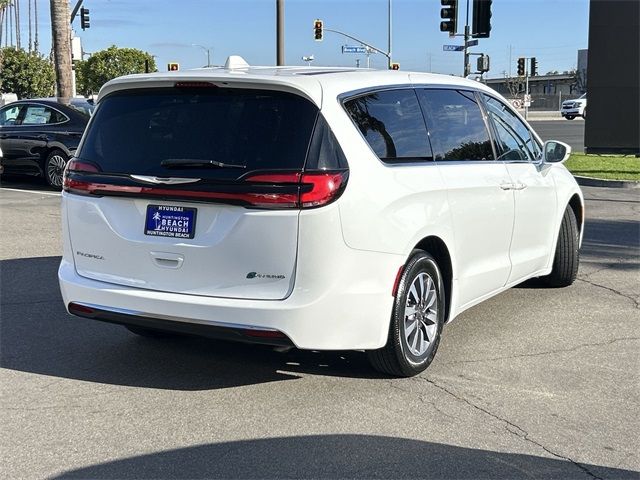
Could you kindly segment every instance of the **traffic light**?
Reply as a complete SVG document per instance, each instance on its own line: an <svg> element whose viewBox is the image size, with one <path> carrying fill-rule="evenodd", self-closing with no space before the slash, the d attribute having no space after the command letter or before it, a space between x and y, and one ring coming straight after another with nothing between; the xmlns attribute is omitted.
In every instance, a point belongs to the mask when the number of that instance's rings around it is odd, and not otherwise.
<svg viewBox="0 0 640 480"><path fill-rule="evenodd" d="M179 71L179 63L173 62L169 63L168 64L168 71Z"/></svg>
<svg viewBox="0 0 640 480"><path fill-rule="evenodd" d="M80 10L81 22L81 26L82 30L84 30L90 28L90 17L89 13L90 13L89 9L82 7Z"/></svg>
<svg viewBox="0 0 640 480"><path fill-rule="evenodd" d="M491 25L490 21L491 17L491 10L492 0L473 0L472 34L473 38L486 38L490 37Z"/></svg>
<svg viewBox="0 0 640 480"><path fill-rule="evenodd" d="M392 70L399 70L400 68L400 64L398 63L391 63L390 68Z"/></svg>
<svg viewBox="0 0 640 480"><path fill-rule="evenodd" d="M538 63L535 56L531 58L530 71L530 75L532 76L536 76L537 74Z"/></svg>
<svg viewBox="0 0 640 480"><path fill-rule="evenodd" d="M441 16L442 20L440 24L440 31L449 33L449 36L454 36L456 32L457 18L457 14L458 0L441 0L441 4L443 8L441 8Z"/></svg>
<svg viewBox="0 0 640 480"><path fill-rule="evenodd" d="M317 41L322 41L323 39L323 21L318 19L316 19L314 23L314 40Z"/></svg>
<svg viewBox="0 0 640 480"><path fill-rule="evenodd" d="M517 72L518 76L524 76L525 74L525 59L524 57L520 57L517 61Z"/></svg>
<svg viewBox="0 0 640 480"><path fill-rule="evenodd" d="M482 54L478 57L477 62L477 71L480 73L484 73L489 71L490 67L490 58L488 55Z"/></svg>

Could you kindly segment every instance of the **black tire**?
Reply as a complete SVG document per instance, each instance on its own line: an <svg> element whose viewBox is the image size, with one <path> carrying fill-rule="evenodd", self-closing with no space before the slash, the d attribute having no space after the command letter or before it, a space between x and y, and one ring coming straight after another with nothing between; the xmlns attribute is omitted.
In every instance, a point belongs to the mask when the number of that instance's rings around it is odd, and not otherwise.
<svg viewBox="0 0 640 480"><path fill-rule="evenodd" d="M586 120L586 108L585 108L582 115L582 118Z"/></svg>
<svg viewBox="0 0 640 480"><path fill-rule="evenodd" d="M445 317L445 297L441 272L434 258L426 252L417 250L412 253L405 267L400 279L392 312L387 343L383 348L367 352L370 363L376 370L393 376L406 377L414 376L425 370L431 363L436 353L439 343ZM415 319L414 340L420 329L422 338L427 337L428 343L425 351L418 355L411 352L412 347L408 343L410 336L406 335L407 321L410 317L405 317L405 308L408 308L408 303L413 303L414 297L410 292L413 282L419 282L420 274L425 274L430 278L435 289L435 305L437 310L434 315L432 308L420 313L421 317ZM428 327L431 331L432 339L428 338ZM428 318L428 311L433 317ZM431 322L427 328L426 322Z"/></svg>
<svg viewBox="0 0 640 480"><path fill-rule="evenodd" d="M164 331L151 329L132 325L125 325L125 327L131 332L142 337L156 339L170 338L173 337L180 335L175 333Z"/></svg>
<svg viewBox="0 0 640 480"><path fill-rule="evenodd" d="M565 211L558 236L552 271L548 276L541 278L549 287L565 287L571 285L575 280L577 275L579 264L579 232L576 217L571 207L567 207Z"/></svg>
<svg viewBox="0 0 640 480"><path fill-rule="evenodd" d="M48 185L53 188L58 189L62 189L62 174L68 160L68 156L62 150L54 149L48 155L45 160L43 168L44 177Z"/></svg>
<svg viewBox="0 0 640 480"><path fill-rule="evenodd" d="M573 120L575 117L576 116L568 115L565 118L568 120Z"/></svg>

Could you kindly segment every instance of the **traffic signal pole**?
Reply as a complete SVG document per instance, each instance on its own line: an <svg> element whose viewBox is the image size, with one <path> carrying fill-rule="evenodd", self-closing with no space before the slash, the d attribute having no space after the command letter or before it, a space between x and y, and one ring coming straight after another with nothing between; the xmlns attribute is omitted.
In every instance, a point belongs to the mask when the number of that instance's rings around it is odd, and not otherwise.
<svg viewBox="0 0 640 480"><path fill-rule="evenodd" d="M284 55L284 0L276 0L276 34L277 66L282 66L285 64Z"/></svg>

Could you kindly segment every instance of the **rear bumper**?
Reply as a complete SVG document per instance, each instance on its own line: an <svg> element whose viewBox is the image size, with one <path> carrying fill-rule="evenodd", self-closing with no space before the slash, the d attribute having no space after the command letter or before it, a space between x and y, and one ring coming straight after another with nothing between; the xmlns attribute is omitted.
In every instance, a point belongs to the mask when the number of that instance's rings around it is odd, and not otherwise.
<svg viewBox="0 0 640 480"><path fill-rule="evenodd" d="M295 345L283 334L276 330L268 330L249 328L245 326L205 324L186 322L178 319L163 317L163 318L148 316L142 312L112 308L96 305L69 303L68 308L69 312L77 316L126 326L133 326L182 334L201 336L216 339L290 347Z"/></svg>
<svg viewBox="0 0 640 480"><path fill-rule="evenodd" d="M570 116L580 116L584 113L583 112L584 109L580 108L573 108L569 109L565 109L561 110L561 114L563 117Z"/></svg>
<svg viewBox="0 0 640 480"><path fill-rule="evenodd" d="M336 228L327 228L326 214L319 209L305 212L300 224L298 257L295 286L290 296L283 300L260 300L211 297L149 290L99 281L80 276L75 269L68 233L64 231L64 254L58 273L62 296L66 307L73 302L94 307L111 313L85 317L125 324L134 324L151 328L198 329L190 333L209 332L219 338L214 329L246 329L273 330L283 333L296 348L322 350L362 350L382 348L386 343L393 302L392 289L398 269L405 261L404 256L351 249L344 243L337 218L332 223ZM229 339L244 341L255 341L245 335L240 336L233 334ZM124 313L124 317L113 313Z"/></svg>

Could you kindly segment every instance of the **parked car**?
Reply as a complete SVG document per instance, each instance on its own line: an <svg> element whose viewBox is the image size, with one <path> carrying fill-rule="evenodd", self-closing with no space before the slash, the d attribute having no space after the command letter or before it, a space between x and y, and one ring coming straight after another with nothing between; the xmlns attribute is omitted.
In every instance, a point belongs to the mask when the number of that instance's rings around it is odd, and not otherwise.
<svg viewBox="0 0 640 480"><path fill-rule="evenodd" d="M74 315L123 325L140 335L176 332L315 350L366 350L374 367L391 375L410 376L425 370L435 356L444 324L474 305L534 276L555 287L570 285L576 277L584 214L582 193L563 163L571 149L566 143L542 140L499 94L480 83L450 76L402 72L300 67L253 68L232 57L224 68L128 76L108 82L101 90L96 111L74 160L66 168L62 201L64 252L58 274L65 307Z"/></svg>
<svg viewBox="0 0 640 480"><path fill-rule="evenodd" d="M61 189L63 172L68 160L75 152L94 106L85 100L73 99L69 105L60 103L55 99L32 99L13 102L0 108L0 144L3 154L0 160L4 174L23 174L43 176L49 185Z"/></svg>
<svg viewBox="0 0 640 480"><path fill-rule="evenodd" d="M561 111L561 115L565 118L572 121L575 117L580 116L586 119L587 95L586 93L579 97L580 98L564 101L562 104Z"/></svg>

